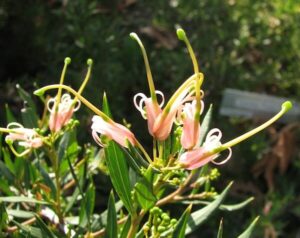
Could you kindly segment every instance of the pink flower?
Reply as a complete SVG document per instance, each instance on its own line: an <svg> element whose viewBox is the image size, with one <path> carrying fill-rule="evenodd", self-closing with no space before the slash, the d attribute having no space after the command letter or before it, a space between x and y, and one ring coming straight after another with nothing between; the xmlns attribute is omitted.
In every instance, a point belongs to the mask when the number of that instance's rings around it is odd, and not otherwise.
<svg viewBox="0 0 300 238"><path fill-rule="evenodd" d="M179 161L186 169L192 170L200 167L210 162L214 162L213 163L218 165L226 163L230 158L232 153L231 149L229 148L228 147L229 153L229 154L226 159L221 162L218 162L214 161L219 155L219 153L214 152L214 150L222 145L220 141L222 134L220 130L216 128L214 128L208 133L205 141L202 147L191 150L184 153L180 156Z"/></svg>
<svg viewBox="0 0 300 238"><path fill-rule="evenodd" d="M162 111L161 108L163 106L164 102L164 97L163 93L157 90L155 92L162 97L162 101L159 105L152 100L152 98L147 98L143 93L139 93L134 96L134 103L135 107L139 110L144 119L147 119L148 125L148 130L151 135L154 136L153 131L153 129L155 121ZM139 102L137 102L137 101L139 97L141 98Z"/></svg>
<svg viewBox="0 0 300 238"><path fill-rule="evenodd" d="M195 116L196 112L196 100L192 100L194 101L191 103L186 103L183 108L182 116L183 130L181 137L181 144L184 149L190 149L194 148L197 142L198 142L200 130L200 123L195 121L196 120ZM204 104L201 100L201 110L200 114L202 113L204 105Z"/></svg>
<svg viewBox="0 0 300 238"><path fill-rule="evenodd" d="M13 122L13 123L8 124L7 129L11 130L12 132L8 133L10 134L6 136L5 140L8 141L13 141L11 142L18 141L19 145L26 148L26 149L33 148L37 148L41 147L43 143L42 139L35 130L26 128L24 128L21 124Z"/></svg>
<svg viewBox="0 0 300 238"><path fill-rule="evenodd" d="M50 113L49 123L49 127L52 132L56 132L60 131L62 127L68 123L72 116L74 112L78 110L80 106L80 101L75 102L77 103L76 107L75 108L74 102L69 94L63 94L59 103L58 102L57 111L55 108L55 98L51 98L48 102L47 106Z"/></svg>
<svg viewBox="0 0 300 238"><path fill-rule="evenodd" d="M189 92L189 88L187 88L177 97L171 105L170 108L166 108L159 114L154 123L153 130L154 137L162 141L166 139L169 135L171 131L172 127L173 124L176 118L177 113L181 111L184 104L189 101L193 100L194 96L192 96L193 92Z"/></svg>
<svg viewBox="0 0 300 238"><path fill-rule="evenodd" d="M126 127L111 120L109 121L104 120L102 117L98 116L93 116L92 121L93 123L91 129L92 127L92 135L94 139L100 146L104 145L102 141L101 140L100 135L103 135L108 137L108 138L113 140L119 144L124 147L127 147L126 142L127 144L127 140L133 145L137 144L136 143L136 139L133 133Z"/></svg>

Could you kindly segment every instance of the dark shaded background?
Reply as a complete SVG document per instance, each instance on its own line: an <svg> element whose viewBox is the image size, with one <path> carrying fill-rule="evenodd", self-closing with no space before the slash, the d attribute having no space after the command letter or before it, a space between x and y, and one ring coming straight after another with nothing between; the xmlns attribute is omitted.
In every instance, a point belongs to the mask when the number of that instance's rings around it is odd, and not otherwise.
<svg viewBox="0 0 300 238"><path fill-rule="evenodd" d="M129 38L129 33L133 31L138 33L146 46L156 85L168 97L192 72L192 66L183 43L178 41L175 32L177 26L184 27L197 54L201 70L205 75L204 89L206 96L205 105L214 104L214 117L213 126L219 127L224 133L224 141L238 135L255 126L259 121L221 117L218 113L222 91L228 87L286 97L300 101L299 59L300 55L300 2L289 0L285 1L233 0L176 0L162 1L114 0L32 1L2 0L0 4L0 81L0 120L1 126L5 125L4 103L8 103L17 116L22 104L16 93L15 86L17 82L30 92L37 87L53 83L58 83L65 56L73 58L65 82L77 89L84 78L87 58L94 59L93 75L83 94L96 105L100 105L103 92L106 91L116 120L120 121L125 117L139 138L147 144L150 138L144 134L147 126L133 106L132 99L137 92L148 92L144 67L140 51L135 42ZM275 237L275 230L278 237L295 237L299 235L300 213L300 189L297 180L300 166L298 146L299 138L298 126L277 124L234 149L234 155L230 163L221 168L222 175L221 188L230 180L235 180L235 185L231 193L231 203L255 195L256 201L243 211L233 213L219 213L201 228L201 237L213 237L221 217L224 217L225 236L232 237L240 232L251 219L258 214L262 216L256 237ZM80 114L83 130L89 131L90 112L82 107ZM81 133L79 138L84 141L90 140L89 133Z"/></svg>

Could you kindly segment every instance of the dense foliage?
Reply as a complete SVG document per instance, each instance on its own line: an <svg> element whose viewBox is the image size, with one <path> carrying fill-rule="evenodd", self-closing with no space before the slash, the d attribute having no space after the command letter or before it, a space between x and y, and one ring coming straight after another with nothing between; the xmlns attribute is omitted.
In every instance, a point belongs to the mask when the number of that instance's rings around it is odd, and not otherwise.
<svg viewBox="0 0 300 238"><path fill-rule="evenodd" d="M300 96L299 71L298 65L300 52L299 36L300 6L296 1L270 1L200 0L141 1L118 0L110 1L55 1L1 1L0 6L0 43L2 63L0 70L1 85L0 110L4 113L4 104L8 102L13 113L17 116L23 102L17 95L14 84L18 83L31 92L35 88L33 81L40 86L58 80L62 61L68 55L74 60L68 72L68 84L78 88L85 74L81 67L87 58L93 58L95 62L91 81L83 95L99 106L102 91L107 91L111 106L114 110L114 117L120 121L125 117L139 137L147 143L151 143L144 134L146 127L134 110L131 103L124 103L124 98L133 98L134 94L146 88L142 59L134 43L128 37L129 32L135 31L142 35L147 48L151 48L150 61L158 89L165 91L167 97L190 73L190 64L187 60L184 48L179 46L173 29L179 25L185 28L189 35L192 44L198 53L200 67L206 78L204 84L208 98L207 105L214 102L214 116L215 120L229 138L253 126L253 122L234 119L229 120L217 114L222 91L226 87L230 87L283 96L299 100ZM238 148L237 155L222 173L226 181L235 180L233 199L246 199L248 195L253 195L257 198L254 206L238 215L240 219L231 219L225 215L224 229L238 234L244 224L258 214L262 214L258 236L275 237L275 233L283 237L293 237L298 233L299 213L299 187L294 178L299 176L299 152L296 147L299 142L297 131L298 125L278 125L267 133L257 136ZM100 211L106 202L110 188L104 188L106 178L100 176L99 180L103 186L95 191L105 195L99 206ZM80 114L81 127L88 128L88 120L92 114L83 108ZM89 139L85 132L78 135L83 144ZM0 120L3 127L8 122L2 112ZM233 125L237 126L235 130L227 130ZM132 123L140 120L141 125ZM225 182L217 188L225 187Z"/></svg>

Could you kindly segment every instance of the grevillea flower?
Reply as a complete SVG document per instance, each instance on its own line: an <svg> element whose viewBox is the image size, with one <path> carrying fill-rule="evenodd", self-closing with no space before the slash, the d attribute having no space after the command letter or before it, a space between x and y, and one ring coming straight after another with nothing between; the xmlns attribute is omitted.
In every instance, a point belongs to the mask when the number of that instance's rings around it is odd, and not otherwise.
<svg viewBox="0 0 300 238"><path fill-rule="evenodd" d="M197 121L196 112L197 108L196 107L196 100L194 100L190 103L186 103L183 108L181 115L182 119L183 129L181 137L181 144L184 149L190 149L194 148L198 141L200 132L200 124L198 120ZM204 106L204 104L202 100L201 103L201 110L200 114L202 113Z"/></svg>
<svg viewBox="0 0 300 238"><path fill-rule="evenodd" d="M157 90L156 89L156 94L161 96L162 100L163 101L159 104L151 99L150 97L146 97L144 93L139 93L134 96L134 103L135 107L139 110L144 119L147 119L148 126L148 130L151 135L154 136L153 129L155 121L162 111L161 108L163 106L164 102L164 96L162 92Z"/></svg>
<svg viewBox="0 0 300 238"><path fill-rule="evenodd" d="M277 120L292 108L292 103L289 101L287 101L282 104L280 111L270 119L261 125L254 129L224 144L220 142L222 135L221 131L218 129L213 129L208 133L205 141L203 145L199 148L194 149L186 152L182 154L179 158L179 163L181 163L183 167L190 170L198 168L210 162L217 164L222 164L226 162L230 159L232 153L231 151L231 147L254 135L269 126ZM219 156L220 152L227 149L229 150L229 154L226 159L221 162L216 162L215 159Z"/></svg>
<svg viewBox="0 0 300 238"><path fill-rule="evenodd" d="M18 141L18 144L26 149L37 148L42 147L43 143L42 139L35 130L31 129L25 128L20 124L15 122L11 122L13 123L8 124L7 129L11 131L9 133L5 138L6 142L11 142Z"/></svg>
<svg viewBox="0 0 300 238"><path fill-rule="evenodd" d="M166 139L169 135L170 133L177 114L182 111L183 105L187 102L192 101L194 98L193 94L195 93L189 89L191 88L187 88L181 92L174 100L173 102L168 104L160 114L159 114L154 123L153 129L153 133L155 138L162 141Z"/></svg>
<svg viewBox="0 0 300 238"><path fill-rule="evenodd" d="M210 130L203 145L199 148L185 152L180 156L179 161L185 168L190 170L198 168L210 162L212 162L216 164L222 164L227 162L230 158L232 153L231 148L228 148L229 152L229 154L226 159L221 162L218 162L214 161L219 155L219 153L215 153L213 152L214 150L222 145L220 141L222 136L222 134L220 130L216 128Z"/></svg>
<svg viewBox="0 0 300 238"><path fill-rule="evenodd" d="M50 113L49 123L49 127L52 132L56 132L60 131L62 127L68 123L72 116L74 112L78 110L80 106L80 101L76 100L76 105L74 105L74 101L68 93L62 95L60 102L58 102L57 111L55 107L56 105L56 98L51 98L48 102L47 107Z"/></svg>
<svg viewBox="0 0 300 238"><path fill-rule="evenodd" d="M91 130L92 128L92 135L97 144L101 145L99 146L104 146L104 144L101 139L100 135L103 135L113 140L119 144L124 147L127 147L127 141L129 141L132 145L136 145L136 139L133 133L126 127L111 120L104 120L102 117L98 116L93 116Z"/></svg>

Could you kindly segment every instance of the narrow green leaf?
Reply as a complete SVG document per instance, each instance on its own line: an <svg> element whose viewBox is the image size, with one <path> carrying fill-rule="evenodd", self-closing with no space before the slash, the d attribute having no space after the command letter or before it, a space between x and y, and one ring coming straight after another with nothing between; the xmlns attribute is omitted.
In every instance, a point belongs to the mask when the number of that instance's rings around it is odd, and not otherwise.
<svg viewBox="0 0 300 238"><path fill-rule="evenodd" d="M116 238L118 234L117 217L115 205L115 201L113 191L110 194L108 202L108 210L107 221L107 225L105 235L106 238Z"/></svg>
<svg viewBox="0 0 300 238"><path fill-rule="evenodd" d="M129 165L137 174L142 175L141 172L141 167L138 165L136 160L126 148L122 148L122 150L123 150L125 154Z"/></svg>
<svg viewBox="0 0 300 238"><path fill-rule="evenodd" d="M107 208L105 211L100 214L100 216L94 219L92 224L91 227L93 231L98 230L107 226L107 222L108 210ZM119 201L115 203L115 207L116 211L117 212L121 210L123 206L123 204L121 200L119 200Z"/></svg>
<svg viewBox="0 0 300 238"><path fill-rule="evenodd" d="M111 118L112 118L112 113L111 113L107 98L106 94L104 91L103 98L102 107L102 111L108 116Z"/></svg>
<svg viewBox="0 0 300 238"><path fill-rule="evenodd" d="M129 181L128 167L123 153L119 146L114 142L110 141L108 146L105 149L105 157L112 183L118 195L123 202L124 205L128 211L130 213L134 212L134 208L132 203L131 194L130 179Z"/></svg>
<svg viewBox="0 0 300 238"><path fill-rule="evenodd" d="M187 225L186 234L186 235L192 232L193 231L209 217L220 205L224 199L232 184L232 181L224 190L220 195L218 195L216 199L208 205L205 207L197 211L192 213Z"/></svg>
<svg viewBox="0 0 300 238"><path fill-rule="evenodd" d="M125 223L122 228L121 235L120 233L120 238L127 238L128 233L131 225L131 218L129 215Z"/></svg>
<svg viewBox="0 0 300 238"><path fill-rule="evenodd" d="M218 231L217 238L222 238L223 236L223 219L221 219L220 222Z"/></svg>
<svg viewBox="0 0 300 238"><path fill-rule="evenodd" d="M51 196L54 200L56 197L56 191L57 193L56 187L53 182L53 181L50 177L48 173L47 171L46 173L45 166L47 165L43 165L43 166L37 161L35 164L35 165L40 173L43 179L43 183L46 183L44 184L51 188Z"/></svg>
<svg viewBox="0 0 300 238"><path fill-rule="evenodd" d="M21 114L22 118L23 126L27 128L37 128L38 126L38 116L36 115L34 110L30 107L27 106L21 109Z"/></svg>
<svg viewBox="0 0 300 238"><path fill-rule="evenodd" d="M39 238L43 237L44 234L43 233L41 229L35 227L29 226L26 225L26 226L19 223L13 220L12 221L19 229L23 231L29 235L28 237L32 237Z"/></svg>
<svg viewBox="0 0 300 238"><path fill-rule="evenodd" d="M185 211L180 218L175 227L174 230L172 237L175 238L184 238L185 236L185 232L188 219L189 218L192 206L191 204Z"/></svg>
<svg viewBox="0 0 300 238"><path fill-rule="evenodd" d="M24 218L26 219L34 217L34 214L31 212L26 211L22 210L8 209L7 210L8 215L19 218Z"/></svg>
<svg viewBox="0 0 300 238"><path fill-rule="evenodd" d="M14 164L12 160L11 161L11 157L10 153L7 148L2 148L3 156L6 167L9 169L12 174L16 175L15 170Z"/></svg>
<svg viewBox="0 0 300 238"><path fill-rule="evenodd" d="M150 167L148 167L148 168L144 173L143 177L140 180L135 186L135 192L139 205L146 211L155 205L155 204L157 200L154 194L153 193L153 183L154 173L152 168Z"/></svg>
<svg viewBox="0 0 300 238"><path fill-rule="evenodd" d="M254 197L251 197L247 199L246 200L236 204L221 204L219 207L220 210L227 211L232 211L239 210L243 208L253 201L254 199ZM200 201L202 200L196 201L198 200L194 201L187 200L189 201L182 201L183 204L189 204L198 205L202 204L203 205L207 205L211 203L207 201Z"/></svg>
<svg viewBox="0 0 300 238"><path fill-rule="evenodd" d="M0 235L3 228L4 229L7 225L8 218L8 214L5 207L4 202L3 204L0 200Z"/></svg>
<svg viewBox="0 0 300 238"><path fill-rule="evenodd" d="M81 203L80 218L79 225L82 227L86 227L84 226L88 225L90 229L90 220L93 213L95 200L95 188L92 182L91 182L89 186Z"/></svg>
<svg viewBox="0 0 300 238"><path fill-rule="evenodd" d="M146 161L137 149L138 148L134 147L131 143L128 143L129 150L133 156L133 158L134 158L136 162L139 166L140 167L148 168L149 164L148 161Z"/></svg>
<svg viewBox="0 0 300 238"><path fill-rule="evenodd" d="M5 105L6 116L7 124L8 124L12 122L16 122L16 119L10 109L8 105L6 103Z"/></svg>
<svg viewBox="0 0 300 238"><path fill-rule="evenodd" d="M14 184L15 180L15 177L13 173L8 169L4 163L0 160L0 174L4 176L10 184Z"/></svg>
<svg viewBox="0 0 300 238"><path fill-rule="evenodd" d="M36 105L35 104L33 100L31 99L33 98L32 95L27 92L18 84L16 86L18 92L20 96L28 105L28 106L32 108L34 114L37 115Z"/></svg>
<svg viewBox="0 0 300 238"><path fill-rule="evenodd" d="M259 219L259 216L257 216L249 226L243 233L238 236L238 238L250 238L256 224Z"/></svg>
<svg viewBox="0 0 300 238"><path fill-rule="evenodd" d="M16 203L23 202L27 203L44 204L48 204L47 202L43 201L37 200L33 198L21 196L9 196L5 197L0 197L0 201L5 202Z"/></svg>
<svg viewBox="0 0 300 238"><path fill-rule="evenodd" d="M54 238L58 238L55 235L47 226L43 221L38 215L35 215L37 226L41 229L43 233L43 237Z"/></svg>
<svg viewBox="0 0 300 238"><path fill-rule="evenodd" d="M201 124L201 131L198 143L196 146L196 147L200 147L200 145L202 145L204 141L204 139L209 130L210 126L210 124L212 116L212 110L213 112L212 107L213 109L212 104L211 104Z"/></svg>

